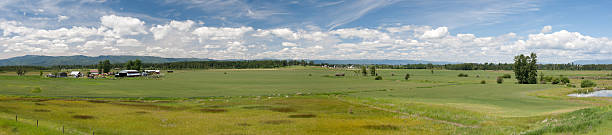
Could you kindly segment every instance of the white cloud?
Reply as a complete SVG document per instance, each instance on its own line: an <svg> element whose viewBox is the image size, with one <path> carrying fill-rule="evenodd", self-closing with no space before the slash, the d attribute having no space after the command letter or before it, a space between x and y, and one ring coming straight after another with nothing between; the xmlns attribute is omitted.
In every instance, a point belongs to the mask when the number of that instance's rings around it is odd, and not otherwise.
<svg viewBox="0 0 612 135"><path fill-rule="evenodd" d="M548 25L546 26L545 26L541 29L541 33L548 33L552 32L552 26Z"/></svg>
<svg viewBox="0 0 612 135"><path fill-rule="evenodd" d="M282 42L282 44L280 45L287 47L296 47L299 46L295 43L287 42Z"/></svg>
<svg viewBox="0 0 612 135"><path fill-rule="evenodd" d="M200 27L191 32L196 35L197 35L200 42L203 42L207 40L224 40L237 39L241 37L247 32L253 31L253 28L251 27L228 28L226 27Z"/></svg>
<svg viewBox="0 0 612 135"><path fill-rule="evenodd" d="M140 19L129 17L125 17L113 15L106 15L108 16L104 16L100 17L101 23L104 26L108 27L112 29L114 33L120 36L128 35L132 35L147 34L147 32L145 29L145 25L144 27L145 22L138 20Z"/></svg>
<svg viewBox="0 0 612 135"><path fill-rule="evenodd" d="M439 61L478 62L511 62L514 55L521 53L535 52L539 54L542 62L559 62L563 63L582 58L608 58L612 49L612 41L604 37L591 37L577 32L561 31L536 33L524 36L511 33L494 36L479 36L469 33L461 33L454 35L450 35L447 27L438 27L410 25L385 25L375 28L346 28L329 31L322 31L317 27L311 26L300 29L283 28L255 29L247 26L237 27L223 27L205 26L190 20L179 21L171 20L164 24L146 26L144 21L137 18L108 15L100 18L99 25L94 27L75 26L66 28L46 29L31 27L15 21L0 21L0 30L2 34L0 38L0 58L5 58L27 54L48 55L149 55L167 57L191 57L225 59L260 59L265 58L288 59L413 59Z"/></svg>
<svg viewBox="0 0 612 135"><path fill-rule="evenodd" d="M61 22L65 20L67 20L71 17L66 16L58 15L57 20L59 22Z"/></svg>
<svg viewBox="0 0 612 135"><path fill-rule="evenodd" d="M139 40L133 39L120 39L116 41L118 47L119 46L142 46L142 45Z"/></svg>
<svg viewBox="0 0 612 135"><path fill-rule="evenodd" d="M419 38L423 38L427 39L431 38L439 38L447 36L449 34L448 29L447 27L438 27L438 28L427 31Z"/></svg>

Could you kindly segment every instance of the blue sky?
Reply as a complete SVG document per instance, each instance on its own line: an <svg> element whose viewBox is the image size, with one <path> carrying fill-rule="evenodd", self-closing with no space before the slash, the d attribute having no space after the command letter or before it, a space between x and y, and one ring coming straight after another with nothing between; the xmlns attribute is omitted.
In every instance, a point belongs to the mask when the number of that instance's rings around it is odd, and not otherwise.
<svg viewBox="0 0 612 135"><path fill-rule="evenodd" d="M438 0L434 1L418 0L305 0L301 1L291 0L9 0L0 2L0 59L26 55L86 55L90 56L105 55L140 55L170 57L189 57L223 59L262 59L266 58L285 59L403 59L462 62L511 62L514 55L532 52L538 53L542 62L551 63L563 63L586 59L608 59L612 54L611 27L606 25L612 20L609 7L611 1L535 0Z"/></svg>

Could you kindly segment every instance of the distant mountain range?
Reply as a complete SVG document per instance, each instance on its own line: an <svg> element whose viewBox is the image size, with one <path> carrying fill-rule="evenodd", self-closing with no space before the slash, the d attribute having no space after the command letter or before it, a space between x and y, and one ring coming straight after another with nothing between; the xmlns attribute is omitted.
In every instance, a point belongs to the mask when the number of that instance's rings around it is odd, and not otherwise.
<svg viewBox="0 0 612 135"><path fill-rule="evenodd" d="M602 59L598 60L579 60L572 62L575 64L583 65L590 64L612 64L612 59Z"/></svg>
<svg viewBox="0 0 612 135"><path fill-rule="evenodd" d="M140 60L144 63L164 63L169 62L192 61L208 61L212 59L187 58L166 58L151 56L101 56L93 57L80 55L70 56L51 56L29 55L23 56L0 60L0 66L22 65L37 66L42 66L65 65L89 65L96 64L100 61L105 60L109 60L113 63L124 63L130 60Z"/></svg>
<svg viewBox="0 0 612 135"><path fill-rule="evenodd" d="M396 65L415 64L429 64L429 63L437 65L446 64L458 64L455 62L448 62L432 61L412 60L384 60L386 59L379 60L375 60L363 59L361 60L313 60L315 64L327 63L330 64L377 64Z"/></svg>

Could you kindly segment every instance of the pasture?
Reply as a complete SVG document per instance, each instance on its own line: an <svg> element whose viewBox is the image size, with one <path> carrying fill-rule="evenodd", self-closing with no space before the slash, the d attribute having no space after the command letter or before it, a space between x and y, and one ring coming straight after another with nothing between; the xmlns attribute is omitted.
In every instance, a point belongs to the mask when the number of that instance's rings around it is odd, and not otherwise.
<svg viewBox="0 0 612 135"><path fill-rule="evenodd" d="M291 67L272 69L216 70L183 70L172 73L166 73L164 77L156 79L134 78L112 80L104 79L44 78L37 75L17 76L7 73L0 75L0 110L0 129L2 134L33 134L62 132L61 127L65 128L64 134L88 134L92 132L99 134L504 134L585 133L600 134L610 130L606 126L612 123L608 115L611 111L609 98L576 98L564 96L576 89L564 85L542 84L520 85L513 79L505 79L502 84L496 84L496 77L505 74L515 75L510 71L485 71L425 70L377 70L383 80L374 80L374 76L363 76L356 70L309 67ZM610 71L541 71L548 76L606 76ZM609 80L594 80L601 86L606 87L612 84ZM580 78L571 78L572 84L579 84ZM468 74L468 77L457 77L459 73ZM405 74L410 74L410 79L404 80ZM334 76L343 72L346 76ZM15 114L20 118L15 121ZM36 119L40 123L37 128Z"/></svg>

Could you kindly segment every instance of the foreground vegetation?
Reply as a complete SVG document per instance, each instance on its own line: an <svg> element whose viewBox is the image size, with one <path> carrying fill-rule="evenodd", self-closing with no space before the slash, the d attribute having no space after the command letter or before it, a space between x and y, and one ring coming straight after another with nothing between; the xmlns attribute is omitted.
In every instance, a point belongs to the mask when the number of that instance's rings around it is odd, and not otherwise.
<svg viewBox="0 0 612 135"><path fill-rule="evenodd" d="M562 133L598 134L610 132L610 98L577 98L565 96L579 89L556 84L516 84L517 80L503 77L513 71L400 70L378 69L374 76L364 76L360 70L332 69L298 66L289 68L228 70L180 70L159 79L144 79L134 78L117 80L101 79L43 78L37 75L16 76L12 74L0 75L0 94L6 96L0 98L0 134L37 134L42 133L57 134L63 125L66 134L81 134L94 132L98 134L306 134L529 134ZM609 71L539 71L549 76L558 77L562 75L570 78L570 84L580 86L583 77L605 76ZM611 81L604 79L591 79L601 87L609 87ZM499 78L503 80L501 84L495 83ZM15 114L20 118L15 123ZM341 72L345 76L335 76ZM459 73L467 76L458 77ZM382 80L375 80L379 75ZM481 84L483 80L490 83ZM37 128L36 119L40 124Z"/></svg>

